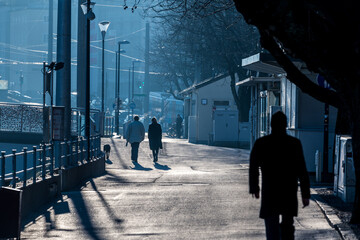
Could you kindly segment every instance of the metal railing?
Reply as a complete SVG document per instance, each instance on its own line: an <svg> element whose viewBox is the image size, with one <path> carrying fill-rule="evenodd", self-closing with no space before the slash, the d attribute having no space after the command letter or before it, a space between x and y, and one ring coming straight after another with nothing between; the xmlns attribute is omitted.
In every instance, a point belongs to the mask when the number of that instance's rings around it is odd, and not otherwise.
<svg viewBox="0 0 360 240"><path fill-rule="evenodd" d="M115 130L115 118L112 116L105 116L104 123L104 136L113 136L113 134Z"/></svg>
<svg viewBox="0 0 360 240"><path fill-rule="evenodd" d="M34 184L39 181L52 177L59 169L63 169L83 164L89 159L91 161L101 156L102 156L101 147L101 139L100 135L90 137L90 158L87 155L87 140L82 137L78 137L76 140L43 144L38 147L34 146L32 150L28 150L25 146L22 151L18 152L14 149L11 154L8 154L4 151L1 152L0 161L0 171L1 175L0 182L0 186L11 186L12 188L25 187L29 184Z"/></svg>

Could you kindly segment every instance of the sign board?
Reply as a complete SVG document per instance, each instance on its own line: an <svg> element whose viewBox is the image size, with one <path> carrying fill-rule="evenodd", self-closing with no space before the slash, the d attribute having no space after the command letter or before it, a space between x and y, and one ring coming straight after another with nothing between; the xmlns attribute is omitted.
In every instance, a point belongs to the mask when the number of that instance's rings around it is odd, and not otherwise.
<svg viewBox="0 0 360 240"><path fill-rule="evenodd" d="M61 106L54 106L52 109L52 126L53 140L56 141L60 141L64 140L64 118L65 108Z"/></svg>

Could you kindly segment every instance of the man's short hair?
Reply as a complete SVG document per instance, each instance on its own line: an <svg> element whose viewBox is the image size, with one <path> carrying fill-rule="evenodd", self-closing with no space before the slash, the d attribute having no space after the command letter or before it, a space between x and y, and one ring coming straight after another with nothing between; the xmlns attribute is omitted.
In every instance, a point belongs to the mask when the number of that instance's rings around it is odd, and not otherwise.
<svg viewBox="0 0 360 240"><path fill-rule="evenodd" d="M135 115L137 116L134 116L134 120L137 121L139 120L139 116Z"/></svg>
<svg viewBox="0 0 360 240"><path fill-rule="evenodd" d="M271 128L277 130L279 130L286 129L287 123L287 118L285 114L282 111L278 111L272 115L271 122Z"/></svg>

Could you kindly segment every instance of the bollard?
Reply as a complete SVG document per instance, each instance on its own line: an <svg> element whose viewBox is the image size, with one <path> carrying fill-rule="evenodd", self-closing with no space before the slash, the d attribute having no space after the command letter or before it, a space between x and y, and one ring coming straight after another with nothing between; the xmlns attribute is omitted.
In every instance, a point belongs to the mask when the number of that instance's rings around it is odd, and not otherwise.
<svg viewBox="0 0 360 240"><path fill-rule="evenodd" d="M24 171L23 176L23 187L26 187L27 181L27 147L24 147L23 150L24 155L23 156L23 167Z"/></svg>
<svg viewBox="0 0 360 240"><path fill-rule="evenodd" d="M35 146L33 146L33 184L37 183L36 182L37 166L36 164L37 160L36 162L37 158L37 147Z"/></svg>
<svg viewBox="0 0 360 240"><path fill-rule="evenodd" d="M16 188L16 149L12 149L12 188Z"/></svg>
<svg viewBox="0 0 360 240"><path fill-rule="evenodd" d="M321 156L321 152L318 150L316 150L315 155L315 160L316 176L316 182L321 182L321 175L322 169Z"/></svg>
<svg viewBox="0 0 360 240"><path fill-rule="evenodd" d="M42 179L44 180L46 177L46 146L44 143L42 146Z"/></svg>
<svg viewBox="0 0 360 240"><path fill-rule="evenodd" d="M6 153L5 151L1 151L1 186L4 186L5 184L5 153Z"/></svg>

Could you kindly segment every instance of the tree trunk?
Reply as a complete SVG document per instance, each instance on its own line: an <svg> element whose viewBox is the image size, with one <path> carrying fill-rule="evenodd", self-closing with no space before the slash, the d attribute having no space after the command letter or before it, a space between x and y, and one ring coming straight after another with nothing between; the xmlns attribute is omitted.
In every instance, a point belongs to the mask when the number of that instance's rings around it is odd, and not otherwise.
<svg viewBox="0 0 360 240"><path fill-rule="evenodd" d="M236 80L235 73L233 72L229 72L229 73L231 80L230 85L232 94L236 104L238 110L239 120L241 119L241 103L239 97L237 93L235 84Z"/></svg>

